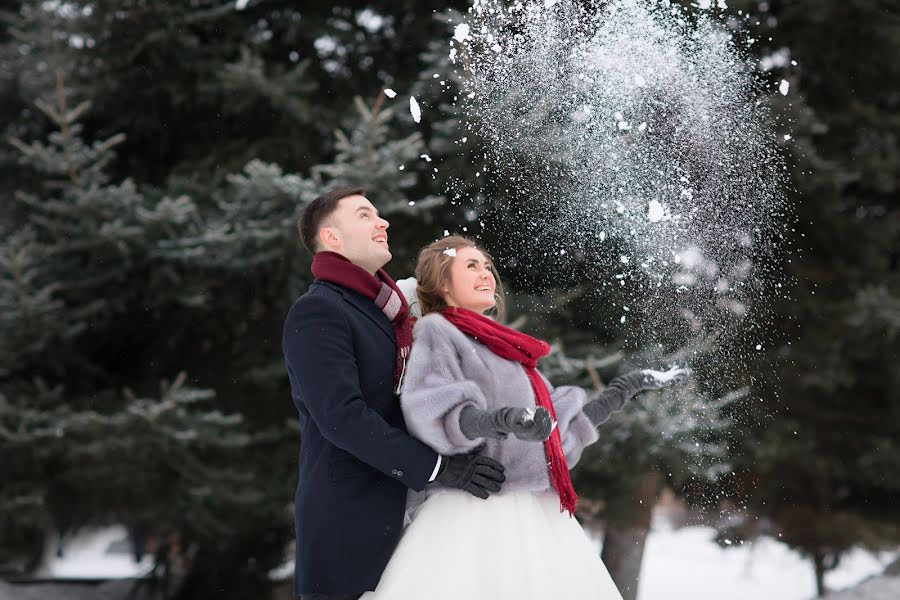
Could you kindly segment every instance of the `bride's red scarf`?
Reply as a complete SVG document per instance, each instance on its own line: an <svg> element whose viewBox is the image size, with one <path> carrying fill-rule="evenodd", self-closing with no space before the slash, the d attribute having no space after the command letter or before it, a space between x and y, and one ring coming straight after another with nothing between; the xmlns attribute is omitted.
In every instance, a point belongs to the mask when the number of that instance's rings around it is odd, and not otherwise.
<svg viewBox="0 0 900 600"><path fill-rule="evenodd" d="M556 422L556 416L548 389L536 369L539 358L548 354L550 349L549 345L543 341L504 326L475 312L455 307L449 307L442 310L443 316L461 331L486 346L495 354L503 358L518 362L522 365L528 377L534 392L537 406L545 408ZM544 445L552 485L559 495L561 508L573 514L575 510L578 498L573 487L561 441L559 428L555 427Z"/></svg>

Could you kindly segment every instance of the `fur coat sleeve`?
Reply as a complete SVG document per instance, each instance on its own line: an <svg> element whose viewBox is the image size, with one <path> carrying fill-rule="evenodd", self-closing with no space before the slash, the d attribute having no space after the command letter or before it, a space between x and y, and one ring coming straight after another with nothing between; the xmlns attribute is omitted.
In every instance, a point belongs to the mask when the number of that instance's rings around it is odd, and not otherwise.
<svg viewBox="0 0 900 600"><path fill-rule="evenodd" d="M479 438L471 440L462 433L459 424L459 416L464 407L471 406L485 410L490 408L487 399L477 383L471 379L465 371L470 361L463 361L460 355L459 338L449 334L434 318L426 317L419 320L414 329L414 341L403 386L401 404L409 432L438 452L445 455L468 452L485 440Z"/></svg>
<svg viewBox="0 0 900 600"><path fill-rule="evenodd" d="M585 390L575 386L564 386L554 387L542 373L541 376L548 388L556 415L564 451L569 469L573 468L580 458L585 447L596 442L599 436L598 432L582 410L587 397Z"/></svg>

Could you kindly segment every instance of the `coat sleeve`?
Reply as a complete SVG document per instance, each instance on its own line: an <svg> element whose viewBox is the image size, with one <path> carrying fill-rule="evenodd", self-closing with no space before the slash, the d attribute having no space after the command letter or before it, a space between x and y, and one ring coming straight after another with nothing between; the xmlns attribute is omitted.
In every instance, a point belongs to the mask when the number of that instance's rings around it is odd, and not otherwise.
<svg viewBox="0 0 900 600"><path fill-rule="evenodd" d="M599 436L598 432L583 411L583 407L586 400L586 393L582 388L574 386L564 386L554 387L542 373L541 377L546 384L555 410L563 448L569 468L573 468L580 458L584 448L598 440Z"/></svg>
<svg viewBox="0 0 900 600"><path fill-rule="evenodd" d="M328 441L382 472L417 490L423 489L437 462L437 455L424 444L389 424L364 401L360 388L357 363L350 327L339 307L323 297L303 297L290 311L284 327L283 346L287 367L292 373L311 418Z"/></svg>
<svg viewBox="0 0 900 600"><path fill-rule="evenodd" d="M460 431L459 417L464 407L473 406L483 410L487 410L487 401L478 385L464 375L460 356L449 335L437 321L425 317L416 324L414 331L414 341L401 396L401 404L406 423L411 433L441 454L455 454L467 452L484 442L484 438L469 439Z"/></svg>

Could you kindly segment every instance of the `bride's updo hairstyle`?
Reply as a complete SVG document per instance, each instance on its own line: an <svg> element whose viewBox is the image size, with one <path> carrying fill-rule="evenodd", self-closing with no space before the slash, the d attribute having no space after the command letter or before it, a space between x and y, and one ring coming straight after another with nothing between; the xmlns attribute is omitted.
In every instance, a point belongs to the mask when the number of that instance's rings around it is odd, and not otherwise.
<svg viewBox="0 0 900 600"><path fill-rule="evenodd" d="M456 255L457 250L464 248L473 248L484 254L493 272L496 283L495 296L496 305L488 314L501 323L505 317L505 306L502 284L493 259L490 254L471 240L460 236L449 236L438 240L422 248L418 255L415 277L417 281L416 292L423 316L432 312L437 312L447 307L443 290L450 280L450 267Z"/></svg>

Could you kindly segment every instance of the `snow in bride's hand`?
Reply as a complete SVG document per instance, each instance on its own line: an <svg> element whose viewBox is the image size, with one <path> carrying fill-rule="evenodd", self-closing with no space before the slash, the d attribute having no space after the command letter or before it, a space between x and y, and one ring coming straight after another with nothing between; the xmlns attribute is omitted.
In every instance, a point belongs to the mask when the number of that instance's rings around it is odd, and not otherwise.
<svg viewBox="0 0 900 600"><path fill-rule="evenodd" d="M693 372L690 368L684 368L676 366L672 366L667 371L659 371L651 369L644 369L640 372L644 375L644 385L649 389L658 389L664 387L681 384L687 381L691 376Z"/></svg>
<svg viewBox="0 0 900 600"><path fill-rule="evenodd" d="M540 407L533 409L526 409L518 415L512 433L519 439L525 441L545 441L550 435L555 425L553 420L546 408Z"/></svg>

